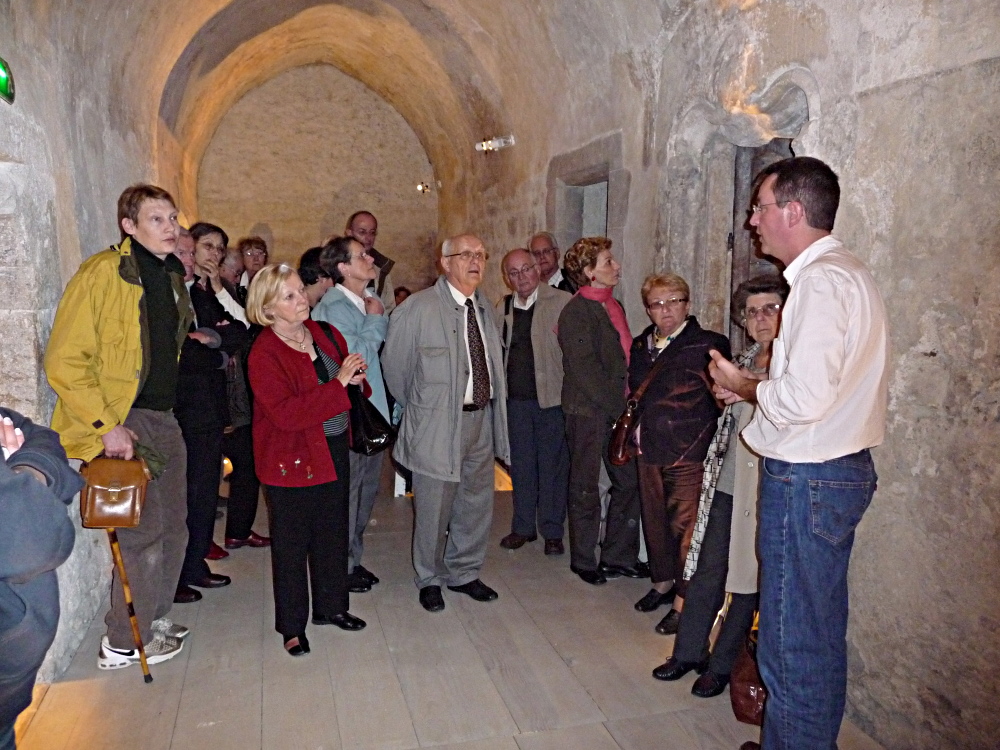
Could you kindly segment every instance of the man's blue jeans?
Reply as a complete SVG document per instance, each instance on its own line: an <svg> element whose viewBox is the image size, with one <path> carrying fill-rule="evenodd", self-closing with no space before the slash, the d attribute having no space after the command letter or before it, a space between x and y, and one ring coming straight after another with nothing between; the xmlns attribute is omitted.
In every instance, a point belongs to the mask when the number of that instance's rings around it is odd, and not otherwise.
<svg viewBox="0 0 1000 750"><path fill-rule="evenodd" d="M847 576L855 529L872 499L877 479L869 450L864 451L821 463L790 463L769 458L764 459L762 472L758 544L761 562L760 621L758 664L768 694L762 734L763 750L834 750L843 715L846 693L846 632L848 613Z"/></svg>

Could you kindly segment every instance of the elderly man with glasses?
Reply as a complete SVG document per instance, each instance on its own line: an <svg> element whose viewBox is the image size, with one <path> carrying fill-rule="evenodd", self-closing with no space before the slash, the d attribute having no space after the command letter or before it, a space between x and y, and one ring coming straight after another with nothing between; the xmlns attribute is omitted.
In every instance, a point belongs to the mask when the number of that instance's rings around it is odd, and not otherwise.
<svg viewBox="0 0 1000 750"><path fill-rule="evenodd" d="M499 595L479 579L492 519L494 484L494 455L509 463L505 384L500 340L489 301L478 291L489 256L479 238L464 234L444 241L440 263L443 273L434 286L414 294L392 314L382 356L383 373L388 388L404 409L393 457L413 472L414 508L413 561L421 606L432 613L445 608L441 585L479 601L492 601Z"/></svg>
<svg viewBox="0 0 1000 750"><path fill-rule="evenodd" d="M507 390L508 429L511 443L511 471L514 509L511 532L500 543L503 548L513 550L537 539L539 530L545 540L545 555L558 555L564 552L563 538L567 500L569 459L561 401L563 374L561 349L555 332L562 309L571 298L570 294L540 282L539 266L526 249L514 249L506 255L501 264L505 282L513 292L498 302L496 309L503 347Z"/></svg>
<svg viewBox="0 0 1000 750"><path fill-rule="evenodd" d="M577 286L568 276L563 274L559 266L560 251L554 237L551 233L543 231L535 234L529 239L527 248L538 267L541 281L552 287L571 293L577 292Z"/></svg>

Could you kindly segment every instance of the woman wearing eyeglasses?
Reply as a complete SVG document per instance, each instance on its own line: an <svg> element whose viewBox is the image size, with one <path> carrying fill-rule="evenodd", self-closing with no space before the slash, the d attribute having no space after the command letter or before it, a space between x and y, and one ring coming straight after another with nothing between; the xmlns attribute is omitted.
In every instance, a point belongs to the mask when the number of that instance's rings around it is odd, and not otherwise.
<svg viewBox="0 0 1000 750"><path fill-rule="evenodd" d="M673 602L673 607L655 628L660 634L675 634L683 603L685 583L681 578L693 531L703 475L703 463L716 429L721 409L712 392L707 370L712 348L730 358L730 346L726 336L702 329L691 311L690 292L686 280L674 274L649 275L640 290L651 325L632 341L629 371L629 388L636 391L659 361L663 361L639 403L639 425L636 435L639 450L638 467L642 520L653 587L634 607L644 613Z"/></svg>
<svg viewBox="0 0 1000 750"><path fill-rule="evenodd" d="M671 658L652 672L660 680L676 680L693 669L704 668L710 633L727 591L733 595L723 624L706 669L694 683L692 693L700 698L718 696L725 688L741 644L750 627L757 604L758 570L755 548L759 471L759 457L748 448L738 434L751 420L755 408L744 401L726 407L706 459L695 534L684 573L689 579L685 604ZM759 276L742 283L733 296L732 310L754 343L736 357L736 363L761 378L767 376L773 343L780 327L780 309L790 290L783 276Z"/></svg>
<svg viewBox="0 0 1000 750"><path fill-rule="evenodd" d="M628 359L631 336L621 304L611 295L621 276L621 267L611 252L612 241L601 236L579 239L566 254L564 268L580 289L563 309L558 321L558 338L563 357L562 403L570 456L568 510L571 568L583 581L595 585L604 584L608 577L643 577L637 569L638 539L638 493L635 461L616 467L607 459L612 425L625 407ZM600 557L595 554L601 525L600 468L603 461L612 484Z"/></svg>

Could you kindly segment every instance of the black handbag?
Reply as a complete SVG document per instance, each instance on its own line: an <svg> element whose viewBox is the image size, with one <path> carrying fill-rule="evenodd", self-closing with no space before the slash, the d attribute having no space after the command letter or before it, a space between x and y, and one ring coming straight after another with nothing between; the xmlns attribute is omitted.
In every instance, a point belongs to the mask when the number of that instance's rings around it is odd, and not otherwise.
<svg viewBox="0 0 1000 750"><path fill-rule="evenodd" d="M350 426L350 447L354 452L369 456L377 454L390 446L395 436L395 431L378 409L363 393L359 385L350 385L346 388L352 405L349 412ZM335 337L329 324L321 321L319 324L336 348L342 361L345 355Z"/></svg>

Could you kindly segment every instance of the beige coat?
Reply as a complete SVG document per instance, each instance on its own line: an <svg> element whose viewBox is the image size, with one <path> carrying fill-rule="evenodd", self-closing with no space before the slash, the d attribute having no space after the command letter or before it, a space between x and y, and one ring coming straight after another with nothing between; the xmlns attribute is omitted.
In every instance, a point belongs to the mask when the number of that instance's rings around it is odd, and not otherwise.
<svg viewBox="0 0 1000 750"><path fill-rule="evenodd" d="M757 523L757 512L761 458L750 450L739 434L749 423L753 417L754 407L746 402L739 402L733 406L736 421L735 434L731 440L730 449L735 453L726 460L736 460L729 559L729 569L726 587L727 592L745 594L756 593L758 589L758 561L756 551Z"/></svg>

